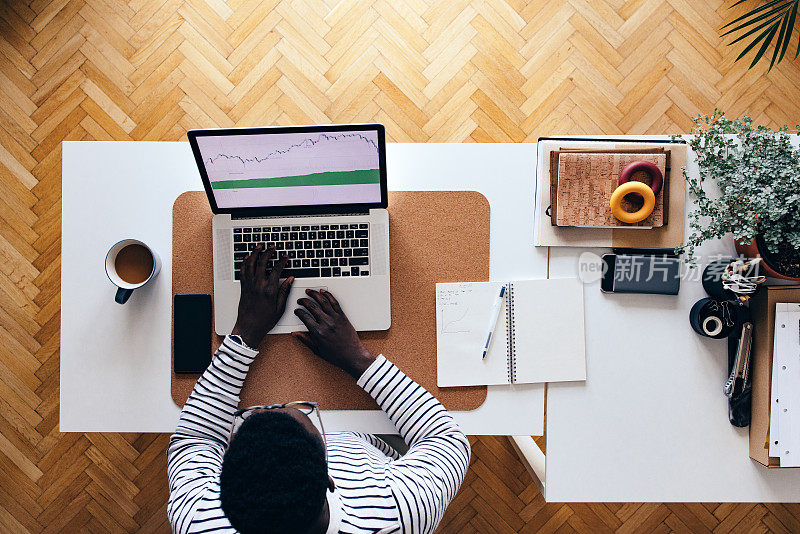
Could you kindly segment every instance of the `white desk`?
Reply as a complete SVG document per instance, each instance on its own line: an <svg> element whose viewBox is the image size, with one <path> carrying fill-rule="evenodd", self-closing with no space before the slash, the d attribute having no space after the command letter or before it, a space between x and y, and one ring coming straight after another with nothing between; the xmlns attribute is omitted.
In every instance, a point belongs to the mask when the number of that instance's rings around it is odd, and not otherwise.
<svg viewBox="0 0 800 534"><path fill-rule="evenodd" d="M62 206L62 290L60 431L173 432L179 412L170 395L171 261L171 226L173 201L182 191L203 189L188 143L106 142L64 142L63 149ZM387 149L389 187L396 190L478 190L488 198L491 208L490 266L492 279L543 278L546 272L546 251L530 247L533 226L532 213L536 145L390 144ZM453 414L467 434L542 434L544 389L542 385L491 386L485 403L476 410ZM151 285L136 291L124 307L113 302L114 289L103 272L103 258L112 244L124 237L140 238L159 252L164 264L160 275ZM324 415L326 430L346 429L367 432L395 432L389 421L381 411L326 411Z"/></svg>
<svg viewBox="0 0 800 534"><path fill-rule="evenodd" d="M684 282L679 297L601 295L596 284L586 287L587 382L549 385L545 494L547 501L800 501L800 470L768 470L749 459L747 431L729 426L726 400L721 391L726 369L725 342L703 339L693 333L688 324L688 307L703 294L698 283ZM63 165L61 407L61 431L172 431L179 412L169 394L171 206L180 191L201 188L187 145L176 143L65 143ZM546 249L533 249L531 212L536 144L501 145L398 145L388 147L389 178L392 189L475 189L485 194L491 203L491 278L496 279L543 277L546 271ZM487 402L476 411L454 413L467 434L541 434L543 393L541 386L490 387ZM166 264L154 286L137 292L124 307L113 303L113 289L102 271L102 257L113 242L130 234L153 244ZM325 412L326 428L392 431L381 412ZM551 249L550 276L575 276L579 249ZM703 249L705 255L727 250L717 243Z"/></svg>
<svg viewBox="0 0 800 534"><path fill-rule="evenodd" d="M767 469L749 458L748 430L730 426L727 416L727 400L721 390L727 374L727 341L706 339L693 333L688 322L689 309L697 300L706 296L699 281L683 281L678 297L662 296L601 294L598 281L585 287L587 383L548 384L547 396L547 428L545 498L549 502L618 501L706 501L795 502L800 500L800 469ZM585 249L551 248L550 277L576 276L578 257ZM735 254L731 240L704 244L697 257ZM696 164L690 153L688 172L697 173Z"/></svg>

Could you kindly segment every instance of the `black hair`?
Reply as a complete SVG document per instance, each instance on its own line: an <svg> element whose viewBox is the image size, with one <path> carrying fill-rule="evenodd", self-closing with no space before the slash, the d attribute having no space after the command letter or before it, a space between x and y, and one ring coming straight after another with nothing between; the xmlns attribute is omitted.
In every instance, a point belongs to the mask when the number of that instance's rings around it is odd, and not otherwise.
<svg viewBox="0 0 800 534"><path fill-rule="evenodd" d="M324 446L319 436L311 433L297 420L283 412L268 411L252 413L241 425L225 453L220 477L222 509L234 528L243 534L270 533L305 534L318 519L326 502L325 493L328 487L327 465Z"/></svg>

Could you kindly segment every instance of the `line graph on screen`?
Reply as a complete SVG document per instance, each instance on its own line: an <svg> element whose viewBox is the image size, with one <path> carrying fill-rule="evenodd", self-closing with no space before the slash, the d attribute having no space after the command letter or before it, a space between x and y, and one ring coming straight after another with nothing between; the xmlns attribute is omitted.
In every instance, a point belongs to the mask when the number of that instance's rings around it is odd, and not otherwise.
<svg viewBox="0 0 800 534"><path fill-rule="evenodd" d="M313 152L302 154L302 157L314 157L315 153L324 152L324 147L340 143L353 141L365 144L377 153L378 147L374 140L360 133L348 133L330 134L325 133L312 137L306 137L301 141L282 148L278 148L261 156L257 155L247 156L239 154L233 154L219 153L206 159L206 165L220 164L221 160L229 162L237 162L242 165L262 163L271 159L278 159L306 150Z"/></svg>
<svg viewBox="0 0 800 534"><path fill-rule="evenodd" d="M273 134L207 137L199 140L205 168L214 189L228 189L305 186L371 184L380 182L377 136L374 132L332 132L328 133Z"/></svg>

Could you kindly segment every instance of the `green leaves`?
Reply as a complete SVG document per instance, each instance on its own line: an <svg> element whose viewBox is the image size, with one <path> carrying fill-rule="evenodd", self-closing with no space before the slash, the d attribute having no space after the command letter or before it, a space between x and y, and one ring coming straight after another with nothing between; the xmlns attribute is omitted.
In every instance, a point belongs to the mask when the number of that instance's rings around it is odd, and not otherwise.
<svg viewBox="0 0 800 534"><path fill-rule="evenodd" d="M800 0L769 0L725 25L721 29L733 27L721 34L724 36L741 31L747 30L729 44L732 45L756 34L735 60L738 61L757 46L761 44L756 53L749 68L753 67L760 60L775 39L775 44L769 68L770 69L784 58L794 29ZM738 0L732 7L738 6L744 2L754 0ZM796 59L800 53L800 42L795 55Z"/></svg>
<svg viewBox="0 0 800 534"><path fill-rule="evenodd" d="M696 176L683 172L696 207L688 213L690 234L680 249L686 252L687 261L692 262L695 248L707 240L722 238L731 235L747 243L760 233L771 249L785 243L800 251L800 154L800 149L793 147L787 126L775 131L762 126L754 127L749 117L733 120L727 119L724 114L716 111L712 116L699 116L694 119L696 133L688 141L696 156L699 172Z"/></svg>

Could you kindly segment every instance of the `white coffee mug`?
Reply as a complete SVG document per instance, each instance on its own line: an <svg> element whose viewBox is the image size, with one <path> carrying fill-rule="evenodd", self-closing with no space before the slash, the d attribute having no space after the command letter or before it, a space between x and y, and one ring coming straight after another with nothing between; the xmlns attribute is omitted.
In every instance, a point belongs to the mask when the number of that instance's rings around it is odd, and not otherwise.
<svg viewBox="0 0 800 534"><path fill-rule="evenodd" d="M106 255L105 264L106 273L110 281L118 288L115 297L115 301L120 304L126 304L134 289L141 287L157 276L161 268L161 261L159 255L147 245L141 241L134 239L123 239L112 246ZM145 249L149 255L141 255L141 249L134 250L137 254L132 260L132 265L128 265L126 271L121 273L116 261L120 253L130 245L139 245ZM152 261L152 268L146 271ZM125 252L129 254L133 252Z"/></svg>

